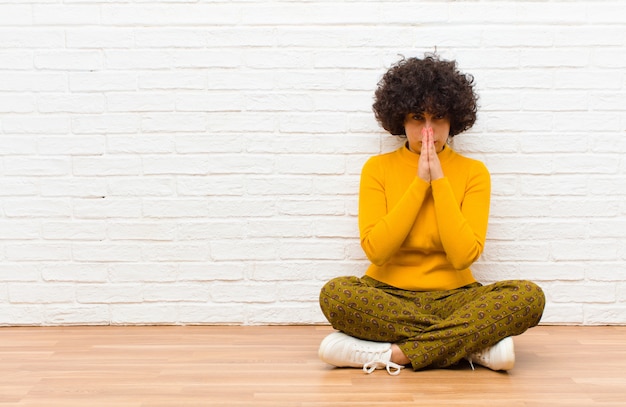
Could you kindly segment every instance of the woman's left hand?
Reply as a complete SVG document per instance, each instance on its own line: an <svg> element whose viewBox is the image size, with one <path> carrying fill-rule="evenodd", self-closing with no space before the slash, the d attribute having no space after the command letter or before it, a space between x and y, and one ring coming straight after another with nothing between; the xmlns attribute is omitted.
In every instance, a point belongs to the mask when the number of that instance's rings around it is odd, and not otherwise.
<svg viewBox="0 0 626 407"><path fill-rule="evenodd" d="M443 178L444 174L439 160L434 142L433 131L431 127L425 128L422 131L422 146L419 160L418 167L423 169L424 173L427 167L428 173L429 174L427 182L431 182L438 179Z"/></svg>

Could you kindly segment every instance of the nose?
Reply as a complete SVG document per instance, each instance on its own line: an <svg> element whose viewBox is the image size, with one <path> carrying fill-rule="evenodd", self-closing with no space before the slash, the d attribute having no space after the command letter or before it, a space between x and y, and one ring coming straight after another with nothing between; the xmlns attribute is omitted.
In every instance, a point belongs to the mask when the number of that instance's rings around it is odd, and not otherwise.
<svg viewBox="0 0 626 407"><path fill-rule="evenodd" d="M424 129L433 129L433 121L430 119L426 119L424 122Z"/></svg>
<svg viewBox="0 0 626 407"><path fill-rule="evenodd" d="M431 119L433 119L432 115L428 114L426 114L424 118L424 126L427 128L432 128L433 120Z"/></svg>

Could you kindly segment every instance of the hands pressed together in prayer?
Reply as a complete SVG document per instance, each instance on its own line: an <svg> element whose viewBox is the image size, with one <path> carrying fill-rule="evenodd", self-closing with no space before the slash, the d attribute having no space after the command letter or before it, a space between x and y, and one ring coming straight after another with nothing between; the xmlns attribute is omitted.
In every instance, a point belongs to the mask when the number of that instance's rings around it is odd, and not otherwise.
<svg viewBox="0 0 626 407"><path fill-rule="evenodd" d="M432 127L424 127L421 132L422 136L421 152L418 163L418 176L425 181L429 183L435 180L442 178L444 175L437 153L434 142L433 131Z"/></svg>

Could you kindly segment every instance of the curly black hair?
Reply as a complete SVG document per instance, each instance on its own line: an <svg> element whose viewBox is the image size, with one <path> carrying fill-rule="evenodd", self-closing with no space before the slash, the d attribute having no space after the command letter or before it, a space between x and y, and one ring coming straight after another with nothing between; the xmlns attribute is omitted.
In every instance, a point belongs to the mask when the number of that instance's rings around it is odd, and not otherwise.
<svg viewBox="0 0 626 407"><path fill-rule="evenodd" d="M456 61L441 60L437 55L427 53L423 59L413 58L403 58L395 64L387 71L379 82L375 94L373 109L377 120L383 128L393 135L406 137L404 126L404 121L407 114L427 112L431 114L444 116L450 119L450 138L472 127L476 120L477 105L478 97L474 90L474 76L461 73L457 68Z"/></svg>

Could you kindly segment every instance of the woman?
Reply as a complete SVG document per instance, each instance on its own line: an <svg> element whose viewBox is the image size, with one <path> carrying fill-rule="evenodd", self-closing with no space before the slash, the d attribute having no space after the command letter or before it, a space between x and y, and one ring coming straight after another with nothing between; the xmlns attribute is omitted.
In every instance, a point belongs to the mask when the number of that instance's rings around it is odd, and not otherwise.
<svg viewBox="0 0 626 407"><path fill-rule="evenodd" d="M327 319L337 331L322 340L319 351L321 360L338 367L361 367L368 373L385 367L390 374L398 374L406 364L417 370L429 367L445 367L455 364L464 358L495 370L510 370L515 360L512 336L518 335L539 323L546 302L541 288L529 281L504 281L484 286L476 281L469 267L482 254L486 236L490 199L490 175L481 162L457 154L447 143L449 139L472 127L476 119L477 101L472 76L459 72L455 61L440 60L437 56L427 55L423 59L413 58L401 60L386 73L378 84L373 109L378 121L390 134L408 138L406 144L394 152L371 157L363 167L359 195L359 224L361 245L371 263L363 277L338 277L326 283L320 292L320 305Z"/></svg>

